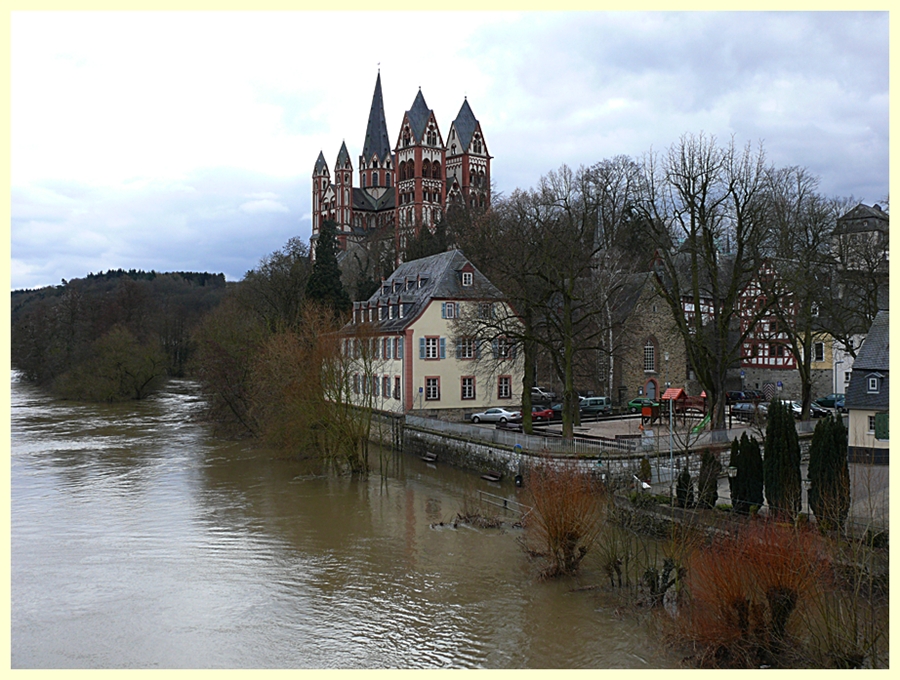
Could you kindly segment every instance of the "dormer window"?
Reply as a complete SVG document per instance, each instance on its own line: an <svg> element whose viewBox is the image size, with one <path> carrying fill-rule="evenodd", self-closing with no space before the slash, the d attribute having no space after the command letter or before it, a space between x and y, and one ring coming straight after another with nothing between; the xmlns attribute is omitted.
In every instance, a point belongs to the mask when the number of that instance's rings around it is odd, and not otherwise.
<svg viewBox="0 0 900 680"><path fill-rule="evenodd" d="M473 282L473 272L462 272L462 285L466 287L472 286Z"/></svg>
<svg viewBox="0 0 900 680"><path fill-rule="evenodd" d="M879 380L879 375L869 375L868 378L868 386L867 393L879 393L880 389Z"/></svg>
<svg viewBox="0 0 900 680"><path fill-rule="evenodd" d="M412 290L415 282L412 280L407 280L406 283L406 290Z"/></svg>

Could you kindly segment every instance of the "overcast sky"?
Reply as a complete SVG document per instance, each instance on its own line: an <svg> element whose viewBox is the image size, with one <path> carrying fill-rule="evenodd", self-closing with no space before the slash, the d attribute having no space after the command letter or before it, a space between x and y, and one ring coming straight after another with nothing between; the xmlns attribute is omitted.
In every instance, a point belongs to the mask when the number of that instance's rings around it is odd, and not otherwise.
<svg viewBox="0 0 900 680"><path fill-rule="evenodd" d="M445 136L466 96L486 136L495 186L503 193L534 186L541 175L564 164L576 167L621 154L637 157L652 149L662 151L685 133L703 132L741 144L762 142L772 164L804 166L820 178L822 194L853 197L869 204L887 200L889 162L888 13L87 13L13 13L11 28L11 288L34 288L114 268L221 272L234 281L293 236L310 238L310 175L320 150L331 168L344 140L357 167L376 77L380 66L389 137L395 144L401 120L420 87Z"/></svg>

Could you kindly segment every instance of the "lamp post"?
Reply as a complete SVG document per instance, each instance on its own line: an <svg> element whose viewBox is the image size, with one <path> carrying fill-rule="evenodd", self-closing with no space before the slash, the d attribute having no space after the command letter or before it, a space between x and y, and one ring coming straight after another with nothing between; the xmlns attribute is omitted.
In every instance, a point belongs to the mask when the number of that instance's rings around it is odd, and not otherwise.
<svg viewBox="0 0 900 680"><path fill-rule="evenodd" d="M671 395L668 401L669 419L669 448L670 492L670 499L674 502L674 479L673 456L673 412ZM665 385L667 391L670 385L668 378L669 352L665 351L664 356L666 364L666 380Z"/></svg>
<svg viewBox="0 0 900 680"><path fill-rule="evenodd" d="M807 493L807 503L806 510L807 522L810 518L810 494L812 486L812 480L808 479L802 480L802 484Z"/></svg>
<svg viewBox="0 0 900 680"><path fill-rule="evenodd" d="M729 481L729 487L732 509L734 513L737 509L737 503L734 497L734 485L738 472L738 468L734 465L732 460L732 462L726 470Z"/></svg>

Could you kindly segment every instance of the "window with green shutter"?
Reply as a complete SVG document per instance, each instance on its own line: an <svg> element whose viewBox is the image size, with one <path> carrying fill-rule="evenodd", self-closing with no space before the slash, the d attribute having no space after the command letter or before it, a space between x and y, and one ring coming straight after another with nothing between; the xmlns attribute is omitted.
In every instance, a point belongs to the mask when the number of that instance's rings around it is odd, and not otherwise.
<svg viewBox="0 0 900 680"><path fill-rule="evenodd" d="M876 413L875 418L875 439L882 441L889 441L889 413L885 412L886 413Z"/></svg>

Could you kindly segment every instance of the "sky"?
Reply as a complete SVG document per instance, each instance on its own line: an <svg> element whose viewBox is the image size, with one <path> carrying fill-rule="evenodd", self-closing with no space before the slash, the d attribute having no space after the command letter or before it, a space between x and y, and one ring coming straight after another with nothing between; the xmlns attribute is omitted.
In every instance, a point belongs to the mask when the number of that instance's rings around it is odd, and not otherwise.
<svg viewBox="0 0 900 680"><path fill-rule="evenodd" d="M320 150L331 168L344 141L357 168L377 74L381 75L388 132L392 142L420 87L445 137L465 98L480 121L491 156L494 187L503 194L535 186L541 176L565 164L575 168L621 154L637 158L652 150L662 152L686 133L713 135L722 142L761 144L774 166L803 166L820 179L820 192L883 205L889 194L889 22L887 12L673 12L343 12L76 12L14 12L11 19L10 118L11 289L34 288L111 269L220 272L235 281L294 236L310 239L311 172Z"/></svg>

